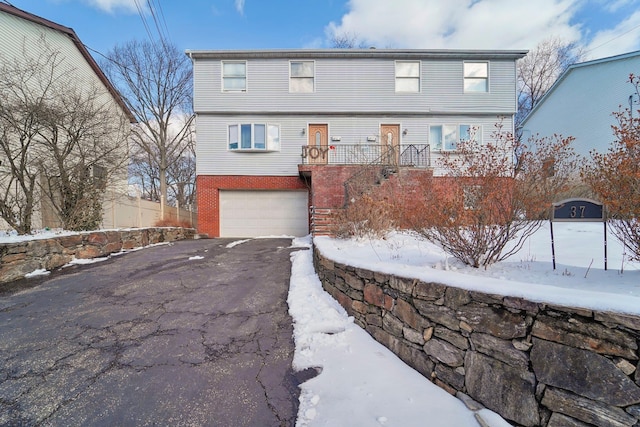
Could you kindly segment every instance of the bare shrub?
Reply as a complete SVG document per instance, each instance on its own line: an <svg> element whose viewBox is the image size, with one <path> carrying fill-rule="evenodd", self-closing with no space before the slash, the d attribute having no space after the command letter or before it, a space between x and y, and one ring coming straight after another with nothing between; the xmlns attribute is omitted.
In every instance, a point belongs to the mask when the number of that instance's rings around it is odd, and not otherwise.
<svg viewBox="0 0 640 427"><path fill-rule="evenodd" d="M489 143L483 144L472 137L459 143L455 152L446 153L442 161L442 167L446 171L444 178L425 175L421 184L422 194L405 203L404 220L412 224L414 230L429 240L439 245L448 253L468 265L478 268L503 260L517 252L522 246L527 237L534 233L548 217L551 204L560 192L567 190L571 173L575 170L577 157L571 146L573 138L564 138L558 135L551 138L531 138L526 145L515 138L498 123Z"/></svg>
<svg viewBox="0 0 640 427"><path fill-rule="evenodd" d="M354 237L382 237L393 228L394 223L393 218L393 206L387 201L383 199L378 199L369 194L364 194L351 202L335 216L333 220L333 234L337 237L343 238Z"/></svg>

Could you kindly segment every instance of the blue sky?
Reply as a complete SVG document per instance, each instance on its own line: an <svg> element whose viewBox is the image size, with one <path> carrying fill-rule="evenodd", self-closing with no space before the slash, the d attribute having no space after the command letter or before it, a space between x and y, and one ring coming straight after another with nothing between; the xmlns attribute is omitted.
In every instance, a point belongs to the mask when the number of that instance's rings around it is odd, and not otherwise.
<svg viewBox="0 0 640 427"><path fill-rule="evenodd" d="M135 39L150 38L136 6L141 7L152 36L156 38L157 32L148 4L153 5L162 28L178 49L253 49L276 48L314 48L331 47L331 36L336 33L356 35L364 44L379 47L438 49L531 49L545 38L556 37L581 44L587 53L587 60L640 50L640 0L108 0L7 0L14 6L74 29L84 44L104 54L114 46Z"/></svg>

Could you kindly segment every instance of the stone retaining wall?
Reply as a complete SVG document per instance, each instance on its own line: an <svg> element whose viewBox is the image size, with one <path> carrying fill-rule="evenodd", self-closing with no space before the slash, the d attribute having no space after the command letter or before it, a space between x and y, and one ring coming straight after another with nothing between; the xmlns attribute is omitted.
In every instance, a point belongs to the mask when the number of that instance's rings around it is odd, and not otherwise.
<svg viewBox="0 0 640 427"><path fill-rule="evenodd" d="M532 302L523 299L489 294L375 272L333 262L314 250L314 264L323 286L369 334L396 354L406 363L450 393L466 401L473 400L498 413L514 425L560 427L608 426L630 427L640 425L640 369L639 362L640 317Z"/></svg>
<svg viewBox="0 0 640 427"><path fill-rule="evenodd" d="M89 232L65 236L11 243L0 244L0 283L5 283L22 278L28 273L38 269L52 270L71 261L74 257L84 259L106 256L112 253L153 244L193 238L195 233L195 229L173 228L141 228L122 230Z"/></svg>

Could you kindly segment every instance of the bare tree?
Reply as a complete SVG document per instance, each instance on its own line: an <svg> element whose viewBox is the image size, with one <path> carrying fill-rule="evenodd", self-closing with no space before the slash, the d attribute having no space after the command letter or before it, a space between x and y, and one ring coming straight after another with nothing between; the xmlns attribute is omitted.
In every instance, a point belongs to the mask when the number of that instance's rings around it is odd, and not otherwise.
<svg viewBox="0 0 640 427"><path fill-rule="evenodd" d="M518 113L516 117L516 127L536 105L564 71L573 64L581 61L584 56L582 49L576 43L568 43L558 38L548 38L540 43L523 58L517 62L518 82Z"/></svg>
<svg viewBox="0 0 640 427"><path fill-rule="evenodd" d="M117 180L126 182L126 164L128 153L126 142L129 126L124 115L118 114L110 104L105 102L103 89L90 85L77 86L69 82L63 86L54 87L53 96L54 102L44 110L41 119L43 125L39 132L39 145L42 154L37 160L42 179L43 192L49 196L47 201L60 219L65 229L76 230L96 229L102 221L102 201L107 182Z"/></svg>
<svg viewBox="0 0 640 427"><path fill-rule="evenodd" d="M337 33L332 36L331 42L332 48L341 49L365 49L368 47L365 42L357 34L346 32L342 33Z"/></svg>
<svg viewBox="0 0 640 427"><path fill-rule="evenodd" d="M47 88L36 88L32 91L29 74L25 72L25 67L34 70L42 67L39 63L24 64L3 59L0 73L3 77L0 81L0 150L3 155L0 161L0 216L21 235L31 233L32 217L34 209L37 174L31 162L30 152L39 131L40 125L38 118L42 95L38 92Z"/></svg>
<svg viewBox="0 0 640 427"><path fill-rule="evenodd" d="M169 159L167 173L168 203L175 203L180 206L193 206L195 202L195 143L191 140L184 140L185 148L177 157ZM151 200L160 200L159 181L159 174L157 162L158 155L155 146L150 154L137 146L132 154L129 169L131 182L137 186L143 198Z"/></svg>
<svg viewBox="0 0 640 427"><path fill-rule="evenodd" d="M162 200L167 200L168 172L172 162L180 158L187 148L185 141L191 138L193 117L192 112L192 69L188 57L174 46L163 42L133 41L115 47L107 56L108 60L102 64L105 72L119 89L138 122L133 131L132 142L147 155L143 158L151 164L146 170L158 173L159 194ZM147 181L153 181L157 177L148 177Z"/></svg>
<svg viewBox="0 0 640 427"><path fill-rule="evenodd" d="M38 204L45 200L66 229L89 229L98 226L102 217L102 190L106 181L121 170L127 156L126 143L128 123L121 110L115 106L105 88L83 80L60 51L53 49L44 37L28 48L24 47L20 56L13 59L3 59L0 71L3 77L0 81L0 149L4 154L0 170L0 190L3 196L0 202L0 216L20 234L30 233L33 213ZM102 172L100 182L89 179L87 173L98 169Z"/></svg>

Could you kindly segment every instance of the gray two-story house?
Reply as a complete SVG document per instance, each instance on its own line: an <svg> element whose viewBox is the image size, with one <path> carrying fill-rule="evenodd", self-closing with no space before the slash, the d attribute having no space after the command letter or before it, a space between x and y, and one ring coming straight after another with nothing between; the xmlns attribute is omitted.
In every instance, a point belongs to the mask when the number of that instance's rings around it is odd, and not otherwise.
<svg viewBox="0 0 640 427"><path fill-rule="evenodd" d="M516 110L516 60L524 56L526 51L468 51L446 50L331 49L323 50L187 51L194 64L194 110L196 114L199 231L213 236L242 237L273 235L303 235L316 230L322 214L345 204L345 183L364 166L375 164L417 168L437 174L437 158L443 152L455 150L458 140L471 137L488 142L498 120L511 131Z"/></svg>

